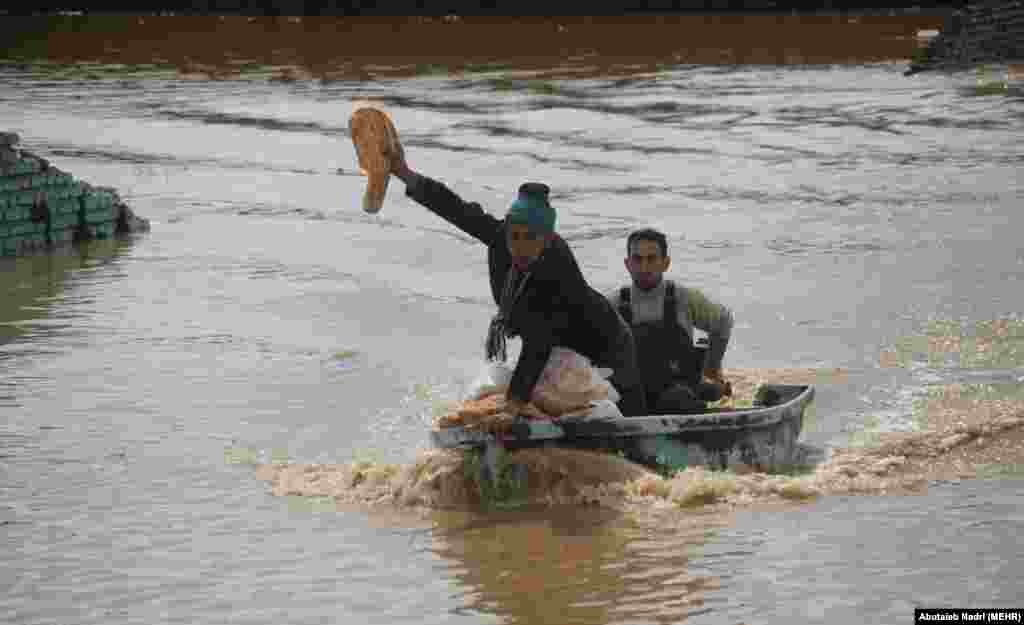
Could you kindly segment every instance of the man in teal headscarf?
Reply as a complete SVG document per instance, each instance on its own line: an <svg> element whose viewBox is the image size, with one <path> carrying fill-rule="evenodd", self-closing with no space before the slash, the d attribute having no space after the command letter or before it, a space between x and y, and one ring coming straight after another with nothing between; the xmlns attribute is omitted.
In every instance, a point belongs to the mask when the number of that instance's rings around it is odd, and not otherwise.
<svg viewBox="0 0 1024 625"><path fill-rule="evenodd" d="M618 407L627 417L646 414L645 398L632 335L628 326L613 306L586 282L568 244L555 232L556 212L549 202L549 187L539 183L522 184L503 221L485 213L479 204L465 202L441 182L418 174L408 167L401 148L392 156L392 174L405 182L408 196L487 246L492 295L499 308L488 333L486 354L489 359L505 360L505 338L518 336L522 338L522 350L507 393L507 410L514 414L523 410L555 346L568 348L590 359L594 366L613 369L610 381L622 397Z"/></svg>

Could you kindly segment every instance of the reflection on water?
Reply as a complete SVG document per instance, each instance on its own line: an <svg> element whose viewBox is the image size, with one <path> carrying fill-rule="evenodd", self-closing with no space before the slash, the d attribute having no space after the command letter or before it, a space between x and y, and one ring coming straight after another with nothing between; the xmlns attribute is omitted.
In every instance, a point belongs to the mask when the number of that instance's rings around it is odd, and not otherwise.
<svg viewBox="0 0 1024 625"><path fill-rule="evenodd" d="M449 573L460 582L463 612L493 614L510 623L674 623L684 621L690 613L706 612L706 592L720 587L719 578L706 573L708 564L703 562L700 573L693 571L691 560L714 535L722 520L718 517L649 512L636 515L614 512L601 507L555 506L532 511L497 513L481 518L451 513L437 513L432 551L446 560Z"/></svg>
<svg viewBox="0 0 1024 625"><path fill-rule="evenodd" d="M121 239L88 241L80 245L59 248L49 253L29 255L17 258L0 258L0 293L5 294L0 300L0 360L12 354L12 347L4 345L16 341L23 341L42 349L56 334L66 332L73 327L73 320L51 313L51 308L67 297L73 297L74 285L89 281L91 273L109 265L131 248L131 239Z"/></svg>

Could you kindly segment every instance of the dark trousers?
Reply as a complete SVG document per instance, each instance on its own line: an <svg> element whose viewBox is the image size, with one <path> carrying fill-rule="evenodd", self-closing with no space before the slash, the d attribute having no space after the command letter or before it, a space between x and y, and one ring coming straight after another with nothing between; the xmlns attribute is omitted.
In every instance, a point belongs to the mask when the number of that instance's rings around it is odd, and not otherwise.
<svg viewBox="0 0 1024 625"><path fill-rule="evenodd" d="M609 381L621 397L617 405L625 417L648 415L647 395L644 389L642 375L638 365L637 352L632 333L628 325L622 319L618 333L610 343L610 347L606 354L595 362L595 366L611 368L613 373Z"/></svg>
<svg viewBox="0 0 1024 625"><path fill-rule="evenodd" d="M620 388L616 386L614 380L609 379L621 396L620 400L617 404L620 411L625 417L642 416L650 414L647 407L646 394L642 385L635 385L631 387Z"/></svg>
<svg viewBox="0 0 1024 625"><path fill-rule="evenodd" d="M702 382L693 387L677 382L658 392L648 394L647 401L652 414L664 415L679 414L693 414L707 410L706 402L722 399L720 389L716 386Z"/></svg>
<svg viewBox="0 0 1024 625"><path fill-rule="evenodd" d="M691 388L681 383L675 383L661 391L652 393L647 397L653 414L665 415L678 414L690 414L703 411L706 406L705 402L699 399Z"/></svg>

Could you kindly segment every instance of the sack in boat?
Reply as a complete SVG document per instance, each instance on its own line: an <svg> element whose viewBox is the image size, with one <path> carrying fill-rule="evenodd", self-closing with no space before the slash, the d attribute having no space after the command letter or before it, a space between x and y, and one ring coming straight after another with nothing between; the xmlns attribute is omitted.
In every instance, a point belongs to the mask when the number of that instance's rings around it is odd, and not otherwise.
<svg viewBox="0 0 1024 625"><path fill-rule="evenodd" d="M483 367L480 373L471 385L466 394L467 399L477 400L489 395L507 392L513 373L513 369L505 363L493 361L488 361Z"/></svg>
<svg viewBox="0 0 1024 625"><path fill-rule="evenodd" d="M508 414L505 409L506 401L503 393L495 393L476 399L469 399L462 401L456 410L439 418L435 424L438 428L458 427L489 432L501 432L514 422L517 415ZM548 420L552 417L541 411L532 403L528 403L522 415L529 419Z"/></svg>
<svg viewBox="0 0 1024 625"><path fill-rule="evenodd" d="M531 402L548 415L557 416L587 408L592 401L609 400L614 403L620 401L620 395L606 379L613 372L593 367L587 358L572 350L560 347L555 347L531 395ZM513 373L513 367L505 363L491 361L485 364L466 394L467 399L476 400L490 394L507 392Z"/></svg>
<svg viewBox="0 0 1024 625"><path fill-rule="evenodd" d="M546 413L557 416L579 411L590 406L591 402L602 400L619 401L620 397L616 390L605 378L611 373L593 367L588 359L575 351L560 347L555 347L531 395L531 402Z"/></svg>
<svg viewBox="0 0 1024 625"><path fill-rule="evenodd" d="M397 131L387 114L375 108L364 107L356 110L351 116L349 122L349 130L356 150L362 173L369 178L363 200L363 211L373 214L381 210L390 178L391 164L389 155L396 151L400 145Z"/></svg>
<svg viewBox="0 0 1024 625"><path fill-rule="evenodd" d="M618 392L605 378L611 375L611 371L594 368L586 357L566 348L555 347L534 389L523 416L533 419L549 419L562 416L586 416L592 412L594 402L610 404L611 410L604 408L601 414L618 413L614 403L620 400ZM513 418L504 412L504 398L513 374L513 368L506 363L486 362L456 412L441 417L437 422L437 427L453 427L458 426L497 432Z"/></svg>

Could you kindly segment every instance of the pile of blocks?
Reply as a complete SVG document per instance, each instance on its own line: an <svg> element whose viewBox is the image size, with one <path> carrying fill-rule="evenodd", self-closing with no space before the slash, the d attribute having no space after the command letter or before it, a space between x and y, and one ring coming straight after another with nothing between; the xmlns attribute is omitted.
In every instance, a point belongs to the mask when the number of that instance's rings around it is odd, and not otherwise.
<svg viewBox="0 0 1024 625"><path fill-rule="evenodd" d="M908 75L931 69L954 69L987 64L1024 64L1024 0L977 0L961 4L947 19L939 35L932 38L904 74Z"/></svg>
<svg viewBox="0 0 1024 625"><path fill-rule="evenodd" d="M124 222L126 209L113 189L93 187L52 166L44 159L17 149L19 138L15 133L0 133L0 255L15 256L83 240L110 238L118 231L119 220Z"/></svg>

